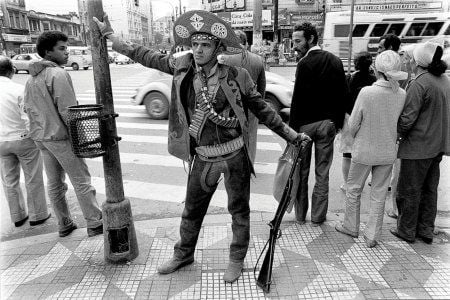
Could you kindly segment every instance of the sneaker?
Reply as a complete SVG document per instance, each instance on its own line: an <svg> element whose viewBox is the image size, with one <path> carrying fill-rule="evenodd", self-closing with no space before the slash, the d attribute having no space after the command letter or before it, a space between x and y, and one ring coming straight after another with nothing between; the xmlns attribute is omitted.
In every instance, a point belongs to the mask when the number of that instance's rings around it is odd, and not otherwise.
<svg viewBox="0 0 450 300"><path fill-rule="evenodd" d="M59 237L65 237L69 235L70 233L76 229L77 229L77 225L74 223L72 223L72 225L70 227L63 230L59 231Z"/></svg>
<svg viewBox="0 0 450 300"><path fill-rule="evenodd" d="M87 231L88 237L94 237L94 236L103 234L103 224L100 224L100 225L94 228L87 228Z"/></svg>
<svg viewBox="0 0 450 300"><path fill-rule="evenodd" d="M376 240L372 240L368 238L365 235L364 238L366 245L368 248L372 248L378 245L378 242Z"/></svg>
<svg viewBox="0 0 450 300"><path fill-rule="evenodd" d="M181 268L190 264L194 262L194 259L192 255L191 257L184 259L179 259L174 257L162 264L163 265L158 266L157 270L159 274L168 274L172 273Z"/></svg>
<svg viewBox="0 0 450 300"><path fill-rule="evenodd" d="M325 221L319 222L317 222L311 221L311 226L313 227L317 227L321 226L324 222Z"/></svg>
<svg viewBox="0 0 450 300"><path fill-rule="evenodd" d="M230 261L228 265L228 267L223 277L224 281L228 283L232 283L237 280L240 276L242 271L244 262L243 261L239 261L235 262L234 261Z"/></svg>
<svg viewBox="0 0 450 300"><path fill-rule="evenodd" d="M35 226L39 225L43 223L51 217L51 213L49 213L44 219L33 221L29 221L30 226Z"/></svg>
<svg viewBox="0 0 450 300"><path fill-rule="evenodd" d="M340 223L335 226L335 230L339 232L350 236L354 238L356 238L358 237L358 233L352 232L344 227L342 223Z"/></svg>
<svg viewBox="0 0 450 300"><path fill-rule="evenodd" d="M14 223L15 227L19 227L23 225L26 221L28 218L28 216L25 217L25 218L19 221L15 222Z"/></svg>

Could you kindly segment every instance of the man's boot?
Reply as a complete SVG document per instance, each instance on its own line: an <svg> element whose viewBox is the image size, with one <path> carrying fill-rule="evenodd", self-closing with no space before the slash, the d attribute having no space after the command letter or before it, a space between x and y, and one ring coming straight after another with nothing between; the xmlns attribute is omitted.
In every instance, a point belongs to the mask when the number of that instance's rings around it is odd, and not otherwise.
<svg viewBox="0 0 450 300"><path fill-rule="evenodd" d="M235 281L240 277L243 267L244 262L242 261L231 261L230 259L228 266L228 267L223 277L224 281L228 283L231 283Z"/></svg>
<svg viewBox="0 0 450 300"><path fill-rule="evenodd" d="M158 266L157 270L159 274L168 274L172 273L181 268L194 262L194 257L192 256L185 259L179 259L175 257L173 257L169 260L162 264L163 265Z"/></svg>

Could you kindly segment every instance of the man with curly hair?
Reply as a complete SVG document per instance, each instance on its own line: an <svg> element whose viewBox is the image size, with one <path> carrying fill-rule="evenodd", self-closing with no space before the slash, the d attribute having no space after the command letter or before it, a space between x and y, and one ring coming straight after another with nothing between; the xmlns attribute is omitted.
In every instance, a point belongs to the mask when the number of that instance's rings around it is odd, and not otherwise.
<svg viewBox="0 0 450 300"><path fill-rule="evenodd" d="M313 226L319 226L325 221L328 207L329 171L333 157L333 144L336 133L342 126L349 97L345 74L341 60L329 52L323 50L317 45L318 35L316 28L310 23L306 22L294 27L293 38L294 48L301 58L297 65L295 85L292 99L289 125L298 132L304 132L311 137L315 148L315 167L316 181L312 195L311 221ZM308 208L308 178L310 166L312 147L308 146L305 157L301 165L300 188L294 203L297 222L304 224Z"/></svg>

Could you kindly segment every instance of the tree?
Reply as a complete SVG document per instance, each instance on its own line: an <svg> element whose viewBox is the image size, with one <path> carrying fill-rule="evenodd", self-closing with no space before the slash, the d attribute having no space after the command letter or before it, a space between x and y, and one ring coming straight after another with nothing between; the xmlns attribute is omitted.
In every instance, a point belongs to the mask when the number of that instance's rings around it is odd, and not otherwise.
<svg viewBox="0 0 450 300"><path fill-rule="evenodd" d="M163 41L163 35L159 32L155 32L154 36L155 38L155 44L157 45L162 43Z"/></svg>

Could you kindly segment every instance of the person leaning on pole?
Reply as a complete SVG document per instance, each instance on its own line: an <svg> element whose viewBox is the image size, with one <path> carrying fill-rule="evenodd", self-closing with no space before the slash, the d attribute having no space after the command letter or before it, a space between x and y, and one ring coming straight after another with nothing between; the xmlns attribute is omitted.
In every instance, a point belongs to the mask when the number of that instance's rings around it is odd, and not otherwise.
<svg viewBox="0 0 450 300"><path fill-rule="evenodd" d="M70 75L63 69L68 59L68 36L58 31L46 31L38 37L36 46L38 54L44 59L30 64L30 77L26 84L24 97L25 109L30 120L30 136L36 143L41 152L46 170L48 194L58 221L60 237L65 237L77 228L71 216L66 198L67 186L65 179L66 172L73 186L84 217L87 223L87 234L91 237L103 233L102 214L97 202L95 189L91 184L91 177L85 160L78 157L73 153L68 133L67 118L68 106L78 105Z"/></svg>
<svg viewBox="0 0 450 300"><path fill-rule="evenodd" d="M124 41L113 31L106 14L101 22L94 18L102 34L113 42L113 49L144 65L173 75L172 96L169 113L169 136L168 147L169 153L190 163L184 211L182 215L180 229L180 240L175 244L173 258L158 267L159 274L169 274L194 261L194 253L203 220L222 173L228 197L228 209L232 216L232 226L233 238L230 246L229 263L223 278L226 282L234 282L240 276L249 244L250 232L250 175L254 173L253 162L248 153L249 145L249 130L247 110L251 111L267 126L290 143L298 143L309 140L306 135L297 133L284 123L279 115L265 102L257 91L249 73L244 69L217 64L217 55L223 52L238 53L242 51L239 41L229 24L210 12L196 10L182 14L174 23L174 38L177 45L191 46L193 52L175 59L155 52L146 47Z"/></svg>
<svg viewBox="0 0 450 300"><path fill-rule="evenodd" d="M13 82L12 79L14 72L13 64L10 59L4 56L0 56L0 145L1 177L4 191L9 206L11 219L16 227L21 227L29 217L30 226L35 226L43 223L52 216L48 211L46 202L43 178L43 170L42 159L39 150L33 141L29 136L29 121L23 109L23 98L24 86ZM23 194L20 185L20 167L22 167L25 179L25 185L27 193L27 202L28 214L26 208Z"/></svg>

